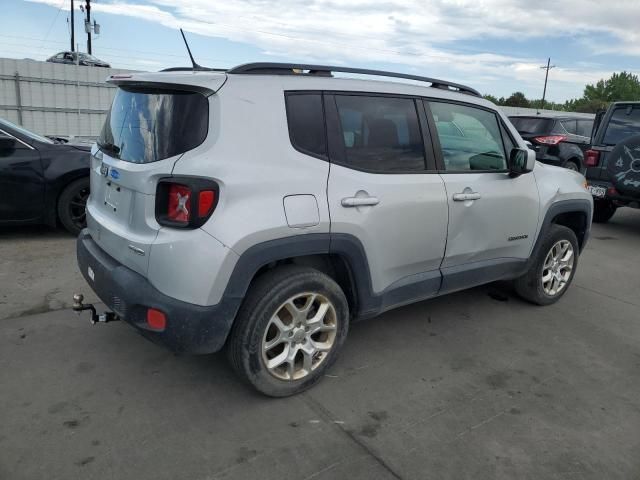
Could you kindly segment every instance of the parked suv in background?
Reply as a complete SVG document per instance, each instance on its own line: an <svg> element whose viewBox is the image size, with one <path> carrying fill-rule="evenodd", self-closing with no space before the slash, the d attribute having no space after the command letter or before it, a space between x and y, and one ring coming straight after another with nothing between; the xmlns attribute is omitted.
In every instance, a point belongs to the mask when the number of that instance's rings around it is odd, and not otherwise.
<svg viewBox="0 0 640 480"><path fill-rule="evenodd" d="M562 167L577 171L584 171L584 152L589 148L591 131L593 126L593 119L586 119L582 117L536 115L538 116L510 116L509 118L524 140L530 141L536 153L537 160L548 164Z"/></svg>
<svg viewBox="0 0 640 480"><path fill-rule="evenodd" d="M614 214L618 207L626 206L640 208L640 102L616 102L611 104L606 111L599 114L591 148L586 154L586 175L589 190L594 195L594 222L607 222Z"/></svg>
<svg viewBox="0 0 640 480"><path fill-rule="evenodd" d="M372 317L395 307L498 280L514 279L517 292L531 302L544 305L557 301L568 289L589 234L593 202L579 173L540 164L505 116L471 88L425 77L338 67L282 64L249 64L226 71L175 71L111 76L108 81L119 87L92 157L91 194L87 208L88 227L79 237L77 247L79 269L106 306L148 338L179 352L210 353L225 347L232 364L241 376L266 395L283 396L300 392L318 381L335 360L352 321ZM421 81L424 85L332 77L333 72L400 77Z"/></svg>

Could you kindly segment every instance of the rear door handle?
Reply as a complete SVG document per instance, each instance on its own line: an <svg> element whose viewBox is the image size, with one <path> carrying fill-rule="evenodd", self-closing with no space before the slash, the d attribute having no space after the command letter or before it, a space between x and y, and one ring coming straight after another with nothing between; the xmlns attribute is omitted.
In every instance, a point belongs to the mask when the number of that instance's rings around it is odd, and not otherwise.
<svg viewBox="0 0 640 480"><path fill-rule="evenodd" d="M344 207L375 206L379 203L379 198L372 196L367 197L346 197L341 200L341 205Z"/></svg>
<svg viewBox="0 0 640 480"><path fill-rule="evenodd" d="M453 195L453 200L456 201L462 201L477 200L481 198L480 194L476 192L473 192L469 193L457 193Z"/></svg>

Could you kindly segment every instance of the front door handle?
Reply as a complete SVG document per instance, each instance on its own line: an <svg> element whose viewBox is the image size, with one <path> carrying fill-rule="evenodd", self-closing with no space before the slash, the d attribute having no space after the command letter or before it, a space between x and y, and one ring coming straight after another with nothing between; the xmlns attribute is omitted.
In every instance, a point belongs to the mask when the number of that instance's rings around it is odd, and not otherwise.
<svg viewBox="0 0 640 480"><path fill-rule="evenodd" d="M462 201L477 200L481 198L480 194L476 192L472 192L468 193L457 193L453 195L453 200L456 201Z"/></svg>
<svg viewBox="0 0 640 480"><path fill-rule="evenodd" d="M346 197L341 200L341 205L344 207L375 206L379 203L379 198L372 196L367 197Z"/></svg>

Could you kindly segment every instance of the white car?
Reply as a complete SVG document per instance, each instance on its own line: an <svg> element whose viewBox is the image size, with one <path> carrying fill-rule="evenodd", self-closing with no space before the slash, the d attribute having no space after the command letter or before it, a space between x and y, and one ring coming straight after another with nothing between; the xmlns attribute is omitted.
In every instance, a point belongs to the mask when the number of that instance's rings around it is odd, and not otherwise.
<svg viewBox="0 0 640 480"><path fill-rule="evenodd" d="M567 291L589 234L593 204L580 173L535 163L535 157L501 111L471 88L439 80L396 73L312 65L248 64L225 71L175 71L111 76L108 81L119 87L104 129L92 153L91 194L87 206L87 226L78 239L78 263L88 283L113 313L101 318L121 317L149 339L180 352L209 353L226 348L237 373L266 395L283 396L300 392L317 382L336 359L351 322L400 306L489 282L513 278L520 296L540 305L555 302ZM417 84L333 77L334 72L406 78Z"/></svg>

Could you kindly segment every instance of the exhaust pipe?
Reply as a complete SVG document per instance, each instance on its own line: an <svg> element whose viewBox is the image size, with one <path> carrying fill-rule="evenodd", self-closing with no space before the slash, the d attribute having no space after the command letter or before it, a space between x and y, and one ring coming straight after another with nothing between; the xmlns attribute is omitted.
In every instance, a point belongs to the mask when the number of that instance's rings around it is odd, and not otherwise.
<svg viewBox="0 0 640 480"><path fill-rule="evenodd" d="M81 294L77 293L73 295L73 302L72 307L73 311L79 314L83 311L88 310L91 312L90 320L92 324L100 323L104 323L121 320L114 312L108 311L98 314L94 305L92 304L83 304L84 296Z"/></svg>

